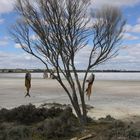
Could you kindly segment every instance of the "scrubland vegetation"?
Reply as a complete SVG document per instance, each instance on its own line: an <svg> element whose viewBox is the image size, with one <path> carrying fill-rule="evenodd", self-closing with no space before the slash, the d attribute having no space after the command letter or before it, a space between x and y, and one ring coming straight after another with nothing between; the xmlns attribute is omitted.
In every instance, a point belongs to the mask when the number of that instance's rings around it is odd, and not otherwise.
<svg viewBox="0 0 140 140"><path fill-rule="evenodd" d="M101 118L98 120L94 120L90 118L88 118L88 124L82 127L79 123L78 120L74 114L73 115L72 110L71 108L66 106L64 107L59 105L58 109L55 103L55 107L47 108L43 107L37 108L34 105L30 104L28 105L23 105L16 108L10 110L6 109L1 109L0 112L0 140L20 140L18 139L25 140L68 140L73 138L78 139L87 135L91 134L91 138L88 139L91 140L100 140L98 139L106 140L139 140L140 138L140 123L132 123L134 122L125 123L119 120L116 120L110 116L108 116L105 118Z"/></svg>

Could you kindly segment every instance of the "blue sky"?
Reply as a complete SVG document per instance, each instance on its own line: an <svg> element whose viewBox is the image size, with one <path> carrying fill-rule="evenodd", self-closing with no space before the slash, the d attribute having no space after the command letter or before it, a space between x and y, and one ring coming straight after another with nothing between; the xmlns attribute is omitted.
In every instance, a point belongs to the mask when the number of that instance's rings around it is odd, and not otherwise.
<svg viewBox="0 0 140 140"><path fill-rule="evenodd" d="M102 5L107 4L120 7L123 13L125 18L127 19L127 23L125 27L126 32L125 32L121 46L122 46L117 57L116 57L104 64L97 67L97 69L112 69L133 70L140 70L140 0L91 0L91 5L96 8L99 7L99 9ZM14 5L14 0L0 0L0 68L44 68L44 65L34 58L35 57L30 56L23 51L18 44L15 44L11 37L9 33L10 27L11 29L12 24L14 24L17 17L13 9ZM76 57L76 63L79 68L83 68L86 64L88 56L90 50L88 46L83 49L79 53Z"/></svg>

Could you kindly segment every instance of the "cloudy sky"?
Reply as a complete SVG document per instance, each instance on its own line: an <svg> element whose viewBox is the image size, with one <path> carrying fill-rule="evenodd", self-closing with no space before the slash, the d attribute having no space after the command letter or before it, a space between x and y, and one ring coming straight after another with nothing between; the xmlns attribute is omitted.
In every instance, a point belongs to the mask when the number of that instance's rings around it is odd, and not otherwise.
<svg viewBox="0 0 140 140"><path fill-rule="evenodd" d="M140 0L93 0L92 2L92 6L98 8L96 7L101 7L102 5L107 4L120 7L123 13L125 18L127 19L127 23L125 27L126 32L124 35L123 39L122 46L117 57L114 58L106 63L102 65L97 67L97 69L111 69L132 70L140 70ZM16 17L17 17L13 9L14 1L15 0L0 0L0 69L3 68L44 68L44 65L39 62L39 61L25 53L19 46L19 45L14 43L14 42L10 36L9 32L11 25L15 23ZM90 50L86 47L77 55L76 59L76 63L79 68L83 68L86 64L88 55Z"/></svg>

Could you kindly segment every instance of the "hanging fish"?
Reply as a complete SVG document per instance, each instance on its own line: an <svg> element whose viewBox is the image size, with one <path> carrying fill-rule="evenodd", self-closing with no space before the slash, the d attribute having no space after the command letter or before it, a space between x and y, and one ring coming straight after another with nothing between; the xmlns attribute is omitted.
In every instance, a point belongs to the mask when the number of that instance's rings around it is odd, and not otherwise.
<svg viewBox="0 0 140 140"><path fill-rule="evenodd" d="M95 75L93 74L89 75L91 76L85 81L88 82L88 86L86 90L86 95L88 96L88 100L90 100L90 98L92 90L92 86L95 79Z"/></svg>
<svg viewBox="0 0 140 140"><path fill-rule="evenodd" d="M30 72L26 72L25 77L25 85L27 93L26 93L25 97L28 96L30 97L29 91L31 87L31 76Z"/></svg>

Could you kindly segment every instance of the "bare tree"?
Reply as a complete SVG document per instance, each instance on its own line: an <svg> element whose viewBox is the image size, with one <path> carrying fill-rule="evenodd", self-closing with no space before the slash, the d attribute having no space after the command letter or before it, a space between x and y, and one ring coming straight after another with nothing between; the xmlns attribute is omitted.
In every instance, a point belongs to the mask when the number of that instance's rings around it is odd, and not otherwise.
<svg viewBox="0 0 140 140"><path fill-rule="evenodd" d="M56 71L56 75L53 74L57 80L63 88L67 94L81 124L86 123L87 114L85 102L85 84L88 73L92 69L97 65L104 62L112 57L116 53L116 49L115 49L122 37L123 27L125 23L119 10L120 9L110 7L104 8L98 11L94 15L95 21L90 29L88 25L90 21L90 17L87 21L87 9L90 1L84 0L36 0L35 4L27 0L17 0L16 10L20 16L20 20L17 21L11 32L16 42L20 44L23 50L39 59L46 66L47 70L51 72L50 68L54 67ZM92 35L93 41L93 46L89 57L88 66L86 70L83 82L81 84L80 81L75 64L75 57L78 51L87 45L90 37L90 39ZM60 72L64 76L68 83L69 87L65 84L61 77ZM36 38L32 39L32 35L36 36ZM74 78L72 75L71 70L74 74ZM80 108L80 104L83 106Z"/></svg>

